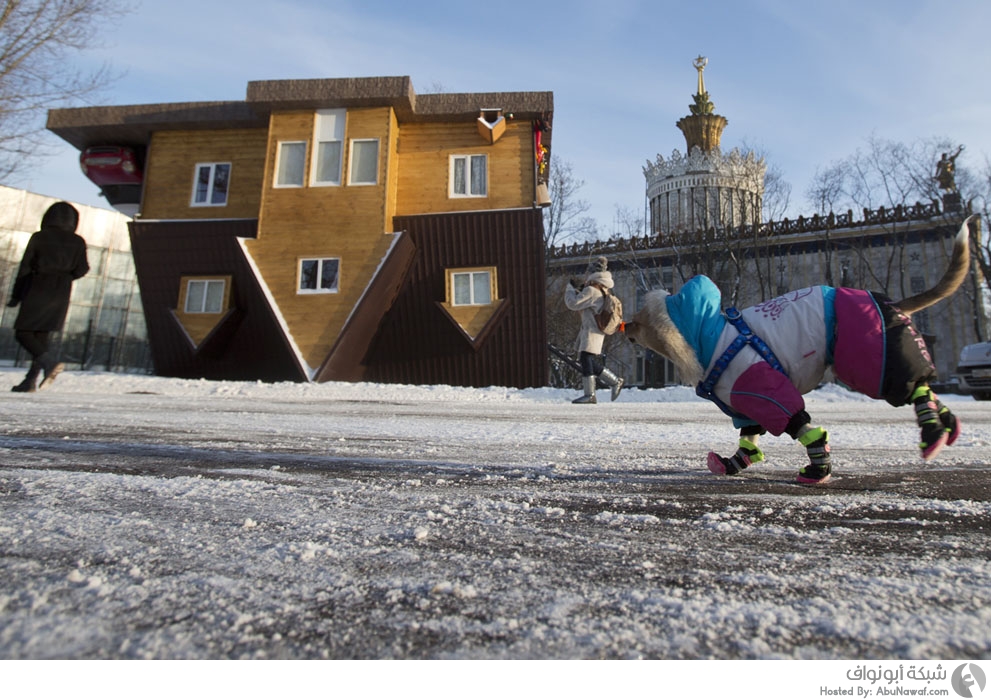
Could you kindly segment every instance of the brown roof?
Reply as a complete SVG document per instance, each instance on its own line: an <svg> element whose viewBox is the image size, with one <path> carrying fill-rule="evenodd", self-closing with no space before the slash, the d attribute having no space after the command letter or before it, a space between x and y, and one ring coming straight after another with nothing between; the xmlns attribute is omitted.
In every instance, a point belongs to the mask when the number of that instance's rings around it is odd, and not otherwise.
<svg viewBox="0 0 991 700"><path fill-rule="evenodd" d="M153 131L230 128L265 128L270 114L273 110L389 106L395 109L399 122L475 120L482 108L498 108L518 119L550 119L553 111L553 92L451 93L416 95L409 76L360 78L255 81L248 83L246 101L176 103L55 109L49 111L47 128L80 150L92 145L107 144L146 146Z"/></svg>
<svg viewBox="0 0 991 700"><path fill-rule="evenodd" d="M267 115L260 114L245 102L200 102L196 103L181 103L53 109L48 112L47 128L81 151L89 146L109 144L133 146L147 145L153 131L229 128L266 128L268 122Z"/></svg>

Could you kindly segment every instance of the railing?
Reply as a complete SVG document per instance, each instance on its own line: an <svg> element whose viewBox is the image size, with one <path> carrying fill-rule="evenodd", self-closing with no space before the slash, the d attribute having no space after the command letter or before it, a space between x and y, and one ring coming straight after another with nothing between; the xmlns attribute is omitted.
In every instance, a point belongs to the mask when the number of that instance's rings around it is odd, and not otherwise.
<svg viewBox="0 0 991 700"><path fill-rule="evenodd" d="M863 209L863 218L855 221L852 209L840 214L817 215L761 223L756 228L751 225L722 229L720 240L735 240L760 238L889 224L932 219L942 213L940 204L936 199L927 204L919 203L907 206L899 205L892 208L879 207L875 210ZM651 250L670 246L674 243L695 242L707 232L698 231L692 233L664 234L637 236L629 238L614 238L554 247L548 251L548 258L553 259L617 253L633 250ZM715 233L713 228L708 233Z"/></svg>

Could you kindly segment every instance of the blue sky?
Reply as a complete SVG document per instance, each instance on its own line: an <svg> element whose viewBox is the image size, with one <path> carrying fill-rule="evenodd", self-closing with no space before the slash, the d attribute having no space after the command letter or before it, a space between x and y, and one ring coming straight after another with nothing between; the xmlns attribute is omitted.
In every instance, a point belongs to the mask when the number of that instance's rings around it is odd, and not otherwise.
<svg viewBox="0 0 991 700"><path fill-rule="evenodd" d="M243 99L250 80L409 75L417 92L553 91L555 103L552 157L570 163L603 234L611 231L616 206L643 211L645 183L641 167L648 161L686 148L675 122L687 114L697 83L692 60L700 54L709 58L704 80L717 112L729 120L722 142L724 151L741 146L761 151L792 186L791 214L810 212L804 195L815 171L864 147L870 135L901 142L941 137L967 146L957 165L980 169L991 155L991 93L989 89L991 5L984 0L827 0L741 0L681 2L622 0L451 2L277 0L229 2L214 0L146 0L106 32L103 45L77 58L80 68L107 62L125 75L93 103L106 105ZM106 205L79 170L76 151L51 134L47 139L57 153L9 184L86 204Z"/></svg>

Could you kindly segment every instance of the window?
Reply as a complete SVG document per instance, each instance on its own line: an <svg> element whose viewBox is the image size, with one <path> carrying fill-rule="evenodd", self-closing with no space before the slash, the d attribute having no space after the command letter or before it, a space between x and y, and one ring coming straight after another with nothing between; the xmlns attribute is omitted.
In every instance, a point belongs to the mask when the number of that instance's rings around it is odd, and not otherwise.
<svg viewBox="0 0 991 700"><path fill-rule="evenodd" d="M231 167L231 163L199 163L195 167L194 185L191 206L225 206L227 202Z"/></svg>
<svg viewBox="0 0 991 700"><path fill-rule="evenodd" d="M297 142L279 142L276 170L276 187L302 187L304 183L304 178L306 151L306 141Z"/></svg>
<svg viewBox="0 0 991 700"><path fill-rule="evenodd" d="M221 313L224 307L225 279L190 279L187 283L184 311L188 313Z"/></svg>
<svg viewBox="0 0 991 700"><path fill-rule="evenodd" d="M377 184L378 166L378 149L379 143L377 139L357 139L351 141L351 151L349 185L372 185Z"/></svg>
<svg viewBox="0 0 991 700"><path fill-rule="evenodd" d="M343 144L346 115L346 110L340 109L332 110L318 110L316 114L314 134L313 172L311 185L341 185L341 180Z"/></svg>
<svg viewBox="0 0 991 700"><path fill-rule="evenodd" d="M450 197L487 197L487 157L483 155L456 155L451 157L450 166Z"/></svg>
<svg viewBox="0 0 991 700"><path fill-rule="evenodd" d="M450 272L450 292L449 296L450 302L453 306L485 305L491 304L496 295L494 288L494 269L481 269L477 270L459 270Z"/></svg>
<svg viewBox="0 0 991 700"><path fill-rule="evenodd" d="M299 269L299 275L298 294L336 293L339 291L339 280L340 258L309 258L300 260Z"/></svg>

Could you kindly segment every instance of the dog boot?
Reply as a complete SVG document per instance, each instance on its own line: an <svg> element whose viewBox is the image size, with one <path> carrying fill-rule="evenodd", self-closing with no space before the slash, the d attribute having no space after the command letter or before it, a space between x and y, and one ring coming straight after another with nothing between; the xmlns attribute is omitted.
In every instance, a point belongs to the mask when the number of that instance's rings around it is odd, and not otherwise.
<svg viewBox="0 0 991 700"><path fill-rule="evenodd" d="M947 433L947 437L946 446L953 445L959 436L961 431L961 422L937 397L936 400L938 416Z"/></svg>
<svg viewBox="0 0 991 700"><path fill-rule="evenodd" d="M615 401L618 397L624 385L624 380L616 375L608 369L604 369L599 376L611 388L611 401Z"/></svg>
<svg viewBox="0 0 991 700"><path fill-rule="evenodd" d="M756 444L757 435L752 436L740 436L738 449L735 454L728 458L721 456L714 452L708 453L707 464L711 473L722 475L735 475L739 473L750 465L764 460L764 454Z"/></svg>
<svg viewBox="0 0 991 700"><path fill-rule="evenodd" d="M596 404L596 376L583 376L582 380L584 395L572 401L573 404Z"/></svg>
<svg viewBox="0 0 991 700"><path fill-rule="evenodd" d="M796 439L806 448L810 463L799 471L796 481L806 484L823 484L831 479L831 463L830 448L828 442L828 432L820 427L809 429Z"/></svg>
<svg viewBox="0 0 991 700"><path fill-rule="evenodd" d="M920 441L919 446L924 460L928 460L936 456L949 441L950 434L938 411L937 400L927 385L921 385L913 393L911 399L914 405L917 422L920 428Z"/></svg>

